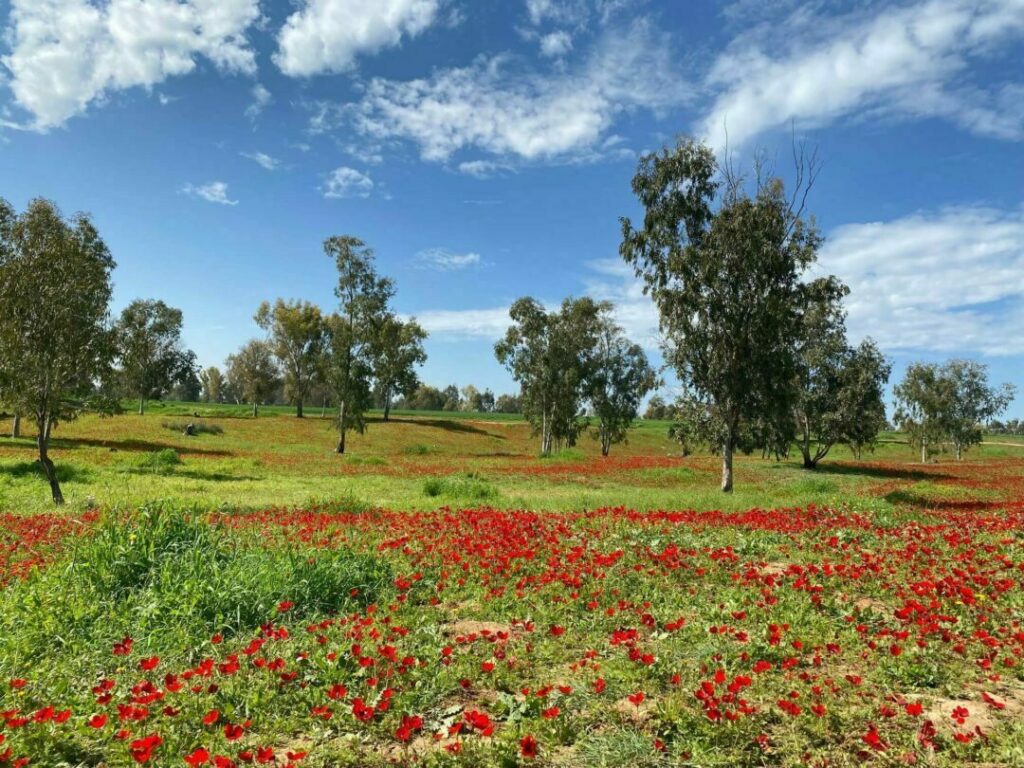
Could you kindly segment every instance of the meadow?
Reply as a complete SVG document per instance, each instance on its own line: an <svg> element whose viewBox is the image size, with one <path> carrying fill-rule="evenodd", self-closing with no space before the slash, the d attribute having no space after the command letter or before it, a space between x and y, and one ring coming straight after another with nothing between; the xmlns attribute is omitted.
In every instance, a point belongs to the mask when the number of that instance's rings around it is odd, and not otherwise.
<svg viewBox="0 0 1024 768"><path fill-rule="evenodd" d="M891 433L859 463L841 446L815 471L755 456L738 459L736 493L717 492L718 460L708 455L681 457L663 422L643 422L605 459L589 436L572 449L543 459L521 418L497 415L398 413L351 438L347 455L334 455L332 421L268 407L254 420L242 408L156 403L146 416L87 417L58 427L52 449L69 505L54 510L32 455L32 434L0 442L0 766L308 766L459 765L672 766L1024 765L1024 442L1005 437L976 448L961 462L915 463L916 453Z"/></svg>

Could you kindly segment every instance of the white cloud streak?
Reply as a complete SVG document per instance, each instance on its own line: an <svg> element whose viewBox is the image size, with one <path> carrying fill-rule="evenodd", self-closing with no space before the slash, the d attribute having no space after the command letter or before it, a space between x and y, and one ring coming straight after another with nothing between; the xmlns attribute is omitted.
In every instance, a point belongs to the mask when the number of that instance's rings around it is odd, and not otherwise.
<svg viewBox="0 0 1024 768"><path fill-rule="evenodd" d="M182 192L190 196L199 198L209 202L223 205L234 206L238 204L239 201L230 199L228 195L228 186L225 182L219 181L215 181L197 186L190 183L182 187Z"/></svg>
<svg viewBox="0 0 1024 768"><path fill-rule="evenodd" d="M634 110L662 111L686 103L692 91L678 78L676 63L665 38L644 21L636 21L628 30L605 34L581 64L572 71L542 72L518 68L516 59L504 55L479 59L469 67L440 70L428 78L406 81L374 79L367 84L364 98L347 111L358 132L373 142L404 140L417 145L424 160L443 162L461 150L473 148L500 157L534 161L564 159L596 152L619 116ZM325 125L321 108L316 127L322 129Z"/></svg>
<svg viewBox="0 0 1024 768"><path fill-rule="evenodd" d="M822 252L817 271L835 274L852 288L847 301L851 334L872 337L886 350L915 350L942 353L974 353L994 356L1024 354L1024 338L1019 331L1024 323L1024 208L1009 211L983 207L953 207L934 212L918 213L891 221L844 225L831 233Z"/></svg>
<svg viewBox="0 0 1024 768"><path fill-rule="evenodd" d="M240 155L255 162L265 169L272 171L277 169L280 165L279 160L263 152L258 152L248 153L244 152Z"/></svg>
<svg viewBox="0 0 1024 768"><path fill-rule="evenodd" d="M696 130L718 149L741 146L761 133L795 122L800 129L820 127L839 119L869 114L902 118L940 117L975 133L1005 139L1024 139L1024 112L1018 99L1020 84L1008 83L989 91L970 84L966 76L975 60L999 56L1006 43L1024 35L1024 4L1019 0L927 0L910 5L887 5L846 17L821 18L801 9L780 26L761 25L738 37L716 60L707 79L707 87L718 95Z"/></svg>
<svg viewBox="0 0 1024 768"><path fill-rule="evenodd" d="M415 257L414 261L417 267L439 271L455 271L480 266L482 257L476 252L457 253L445 248L433 248L419 252Z"/></svg>

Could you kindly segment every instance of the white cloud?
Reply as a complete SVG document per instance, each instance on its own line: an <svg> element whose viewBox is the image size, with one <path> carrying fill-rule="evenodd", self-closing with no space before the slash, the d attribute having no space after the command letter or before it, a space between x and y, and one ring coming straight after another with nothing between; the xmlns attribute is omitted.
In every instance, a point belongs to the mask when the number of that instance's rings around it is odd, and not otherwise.
<svg viewBox="0 0 1024 768"><path fill-rule="evenodd" d="M343 166L336 169L329 174L322 190L324 197L331 198L349 198L356 197L367 198L372 192L375 185L369 176L355 169Z"/></svg>
<svg viewBox="0 0 1024 768"><path fill-rule="evenodd" d="M558 58L564 56L571 51L573 47L573 43L571 35L564 31L558 31L543 36L540 40L540 51L543 56L550 58Z"/></svg>
<svg viewBox="0 0 1024 768"><path fill-rule="evenodd" d="M449 310L430 310L416 314L417 321L433 337L438 337L449 340L478 339L496 340L504 334L510 323L509 312L510 307L502 307L485 309Z"/></svg>
<svg viewBox="0 0 1024 768"><path fill-rule="evenodd" d="M444 162L461 149L475 148L497 156L511 156L531 161L562 159L596 150L621 114L638 109L661 111L685 103L691 92L677 77L677 63L663 36L657 34L646 21L637 21L627 31L604 35L576 71L545 73L517 68L517 62L507 55L479 59L469 67L436 71L430 78L404 81L375 78L367 84L364 98L347 113L359 132L373 141L408 140L418 145L423 159Z"/></svg>
<svg viewBox="0 0 1024 768"><path fill-rule="evenodd" d="M658 315L651 299L643 294L642 287L629 266L617 259L602 259L589 262L585 265L591 273L582 276L583 293L596 299L613 301L615 307L613 315L616 322L622 327L629 338L651 351L657 351L659 342ZM455 310L433 310L417 313L417 319L432 335L453 340L496 340L504 334L510 323L508 306L490 308ZM561 302L543 302L549 311L556 310Z"/></svg>
<svg viewBox="0 0 1024 768"><path fill-rule="evenodd" d="M254 56L244 34L259 16L258 0L115 0L98 4L89 0L13 0L6 34L11 52L1 60L9 75L9 86L17 103L32 115L32 126L40 131L55 127L113 93L134 87L152 87L171 77L192 73L198 57L206 58L222 71L252 74L256 68Z"/></svg>
<svg viewBox="0 0 1024 768"><path fill-rule="evenodd" d="M1019 331L1024 324L1024 208L1007 211L982 207L956 207L930 213L918 213L890 221L845 225L832 232L823 249L816 271L836 274L852 288L847 301L851 334L872 336L886 350L918 350L948 353L965 352L994 355L1024 354L1024 335Z"/></svg>
<svg viewBox="0 0 1024 768"><path fill-rule="evenodd" d="M1024 33L1024 4L1019 0L925 0L912 5L884 6L872 13L825 19L800 9L781 25L761 24L737 39L714 63L706 84L719 95L697 129L716 148L741 145L761 133L794 121L802 128L822 126L837 119L869 112L899 117L942 117L976 133L1014 139L1024 138L1024 120L1013 90L988 92L964 82L974 60L998 55L1000 45Z"/></svg>
<svg viewBox="0 0 1024 768"><path fill-rule="evenodd" d="M279 160L265 153L261 152L248 153L242 152L241 156L254 161L266 170L274 170L278 168L280 164Z"/></svg>
<svg viewBox="0 0 1024 768"><path fill-rule="evenodd" d="M415 37L437 21L442 0L305 0L300 9L290 16L278 36L279 50L273 60L286 75L303 76L349 71L354 65L355 59L359 54L371 54L383 48L398 45L404 37Z"/></svg>
<svg viewBox="0 0 1024 768"><path fill-rule="evenodd" d="M509 166L505 164L492 161L482 160L460 162L458 168L459 172L480 179L490 178L503 171L510 170Z"/></svg>
<svg viewBox="0 0 1024 768"><path fill-rule="evenodd" d="M418 267L440 271L454 271L479 266L481 262L481 256L475 252L456 253L444 248L433 248L419 252L415 258L415 262Z"/></svg>
<svg viewBox="0 0 1024 768"><path fill-rule="evenodd" d="M616 14L637 4L639 0L526 0L526 9L530 23L537 26L547 23L575 26L585 25L595 16L601 23L606 23Z"/></svg>
<svg viewBox="0 0 1024 768"><path fill-rule="evenodd" d="M261 84L257 83L252 88L251 93L253 100L246 109L245 114L250 120L254 120L272 103L273 99L271 92Z"/></svg>
<svg viewBox="0 0 1024 768"><path fill-rule="evenodd" d="M182 189L182 192L190 196L197 197L212 203L233 206L238 204L238 200L231 200L228 196L228 186L225 182L215 181L197 186L190 183L185 185Z"/></svg>

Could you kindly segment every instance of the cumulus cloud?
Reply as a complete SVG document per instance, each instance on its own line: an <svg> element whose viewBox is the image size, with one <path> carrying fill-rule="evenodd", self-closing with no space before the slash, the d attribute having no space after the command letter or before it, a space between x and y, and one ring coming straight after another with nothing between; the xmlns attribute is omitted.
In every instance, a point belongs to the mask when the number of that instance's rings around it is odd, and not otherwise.
<svg viewBox="0 0 1024 768"><path fill-rule="evenodd" d="M356 197L365 198L369 196L376 186L369 176L353 168L342 166L332 171L328 176L322 189L324 197L331 198L351 198Z"/></svg>
<svg viewBox="0 0 1024 768"><path fill-rule="evenodd" d="M190 196L199 198L212 203L233 206L237 205L239 201L230 199L228 195L228 185L224 182L218 180L197 186L190 183L185 185L182 189L182 192Z"/></svg>
<svg viewBox="0 0 1024 768"><path fill-rule="evenodd" d="M1024 209L1005 210L983 207L953 207L934 212L918 213L890 221L844 225L830 233L816 269L839 276L852 288L847 301L851 334L874 337L884 349L1010 355L1024 353L1024 338L1019 331L1024 323Z"/></svg>
<svg viewBox="0 0 1024 768"><path fill-rule="evenodd" d="M242 152L241 156L254 161L266 170L274 170L278 168L280 164L279 160L263 152L256 152L250 153Z"/></svg>
<svg viewBox="0 0 1024 768"><path fill-rule="evenodd" d="M493 155L537 161L571 157L598 149L621 114L640 109L660 111L686 103L692 91L678 77L676 63L664 37L656 33L647 22L638 21L626 30L605 34L574 71L540 72L518 66L520 62L507 55L479 58L469 67L439 70L428 78L404 81L375 78L368 83L362 100L345 111L357 130L371 141L407 140L418 146L423 160L446 161L458 151L473 148ZM322 109L315 117L324 123Z"/></svg>
<svg viewBox="0 0 1024 768"><path fill-rule="evenodd" d="M358 55L374 53L383 48L398 45L404 37L415 37L439 20L440 0L305 0L300 9L290 16L278 36L279 49L273 60L285 74L292 76L307 76L322 73L337 73L351 70Z"/></svg>
<svg viewBox="0 0 1024 768"><path fill-rule="evenodd" d="M457 253L444 248L433 248L419 252L415 258L416 265L421 268L442 271L454 271L479 266L481 262L481 256L476 252Z"/></svg>
<svg viewBox="0 0 1024 768"><path fill-rule="evenodd" d="M871 113L896 117L942 117L976 133L1009 139L1024 139L1024 116L1019 104L1019 85L1008 83L991 91L969 84L966 76L975 60L998 56L1004 44L1024 34L1024 7L1019 0L926 0L910 5L886 6L844 17L822 18L804 10L796 11L783 25L762 24L739 36L715 61L706 83L718 95L697 129L717 148L741 145L764 131L795 122L801 127L818 127L843 117Z"/></svg>
<svg viewBox="0 0 1024 768"><path fill-rule="evenodd" d="M207 59L222 71L253 74L256 67L253 52L246 39L246 31L259 17L258 0L111 0L99 4L90 0L13 0L6 32L10 51L2 60L15 101L32 115L32 127L40 131L61 125L70 118L85 112L88 106L116 92L134 87L152 87L171 77L192 73L200 56Z"/></svg>

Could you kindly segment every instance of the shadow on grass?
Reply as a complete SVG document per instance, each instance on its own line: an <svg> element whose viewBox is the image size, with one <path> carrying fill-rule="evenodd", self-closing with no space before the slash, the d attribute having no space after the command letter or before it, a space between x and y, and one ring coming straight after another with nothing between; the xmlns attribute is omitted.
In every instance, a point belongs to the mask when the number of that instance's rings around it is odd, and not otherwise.
<svg viewBox="0 0 1024 768"><path fill-rule="evenodd" d="M975 499L953 499L933 498L903 490L896 490L884 495L884 500L894 505L911 507L920 510L945 511L978 511L1003 507L1006 503L998 501L986 501Z"/></svg>
<svg viewBox="0 0 1024 768"><path fill-rule="evenodd" d="M92 469L79 467L55 461L56 474L59 482L91 482L96 477ZM28 477L37 477L45 480L45 474L38 461L23 461L12 465L0 466L0 474L9 476L16 479Z"/></svg>
<svg viewBox="0 0 1024 768"><path fill-rule="evenodd" d="M474 434L492 437L502 440L507 440L505 436L496 434L464 422L453 420L427 419L412 419L391 417L388 422L384 422L380 416L368 419L371 423L397 423L418 426L431 427L451 432Z"/></svg>
<svg viewBox="0 0 1024 768"><path fill-rule="evenodd" d="M184 478L203 481L217 482L242 481L248 481L252 482L264 480L262 476L234 474L228 472L208 471L193 469L176 468L163 471L155 471L151 468L123 468L122 472L131 475L168 478Z"/></svg>
<svg viewBox="0 0 1024 768"><path fill-rule="evenodd" d="M809 475L827 474L854 477L860 476L881 479L895 479L913 481L929 481L953 479L951 475L939 472L931 472L918 469L899 467L884 467L884 466L823 462L818 465L816 469L807 471ZM802 468L798 464L793 464L789 467Z"/></svg>
<svg viewBox="0 0 1024 768"><path fill-rule="evenodd" d="M138 452L154 452L169 449L182 453L224 458L234 456L233 452L219 449L200 448L190 445L186 447L144 440L125 439L121 440L104 440L92 438L55 438L52 442L52 448L58 450L71 450L82 447L89 447L104 448L117 451Z"/></svg>

